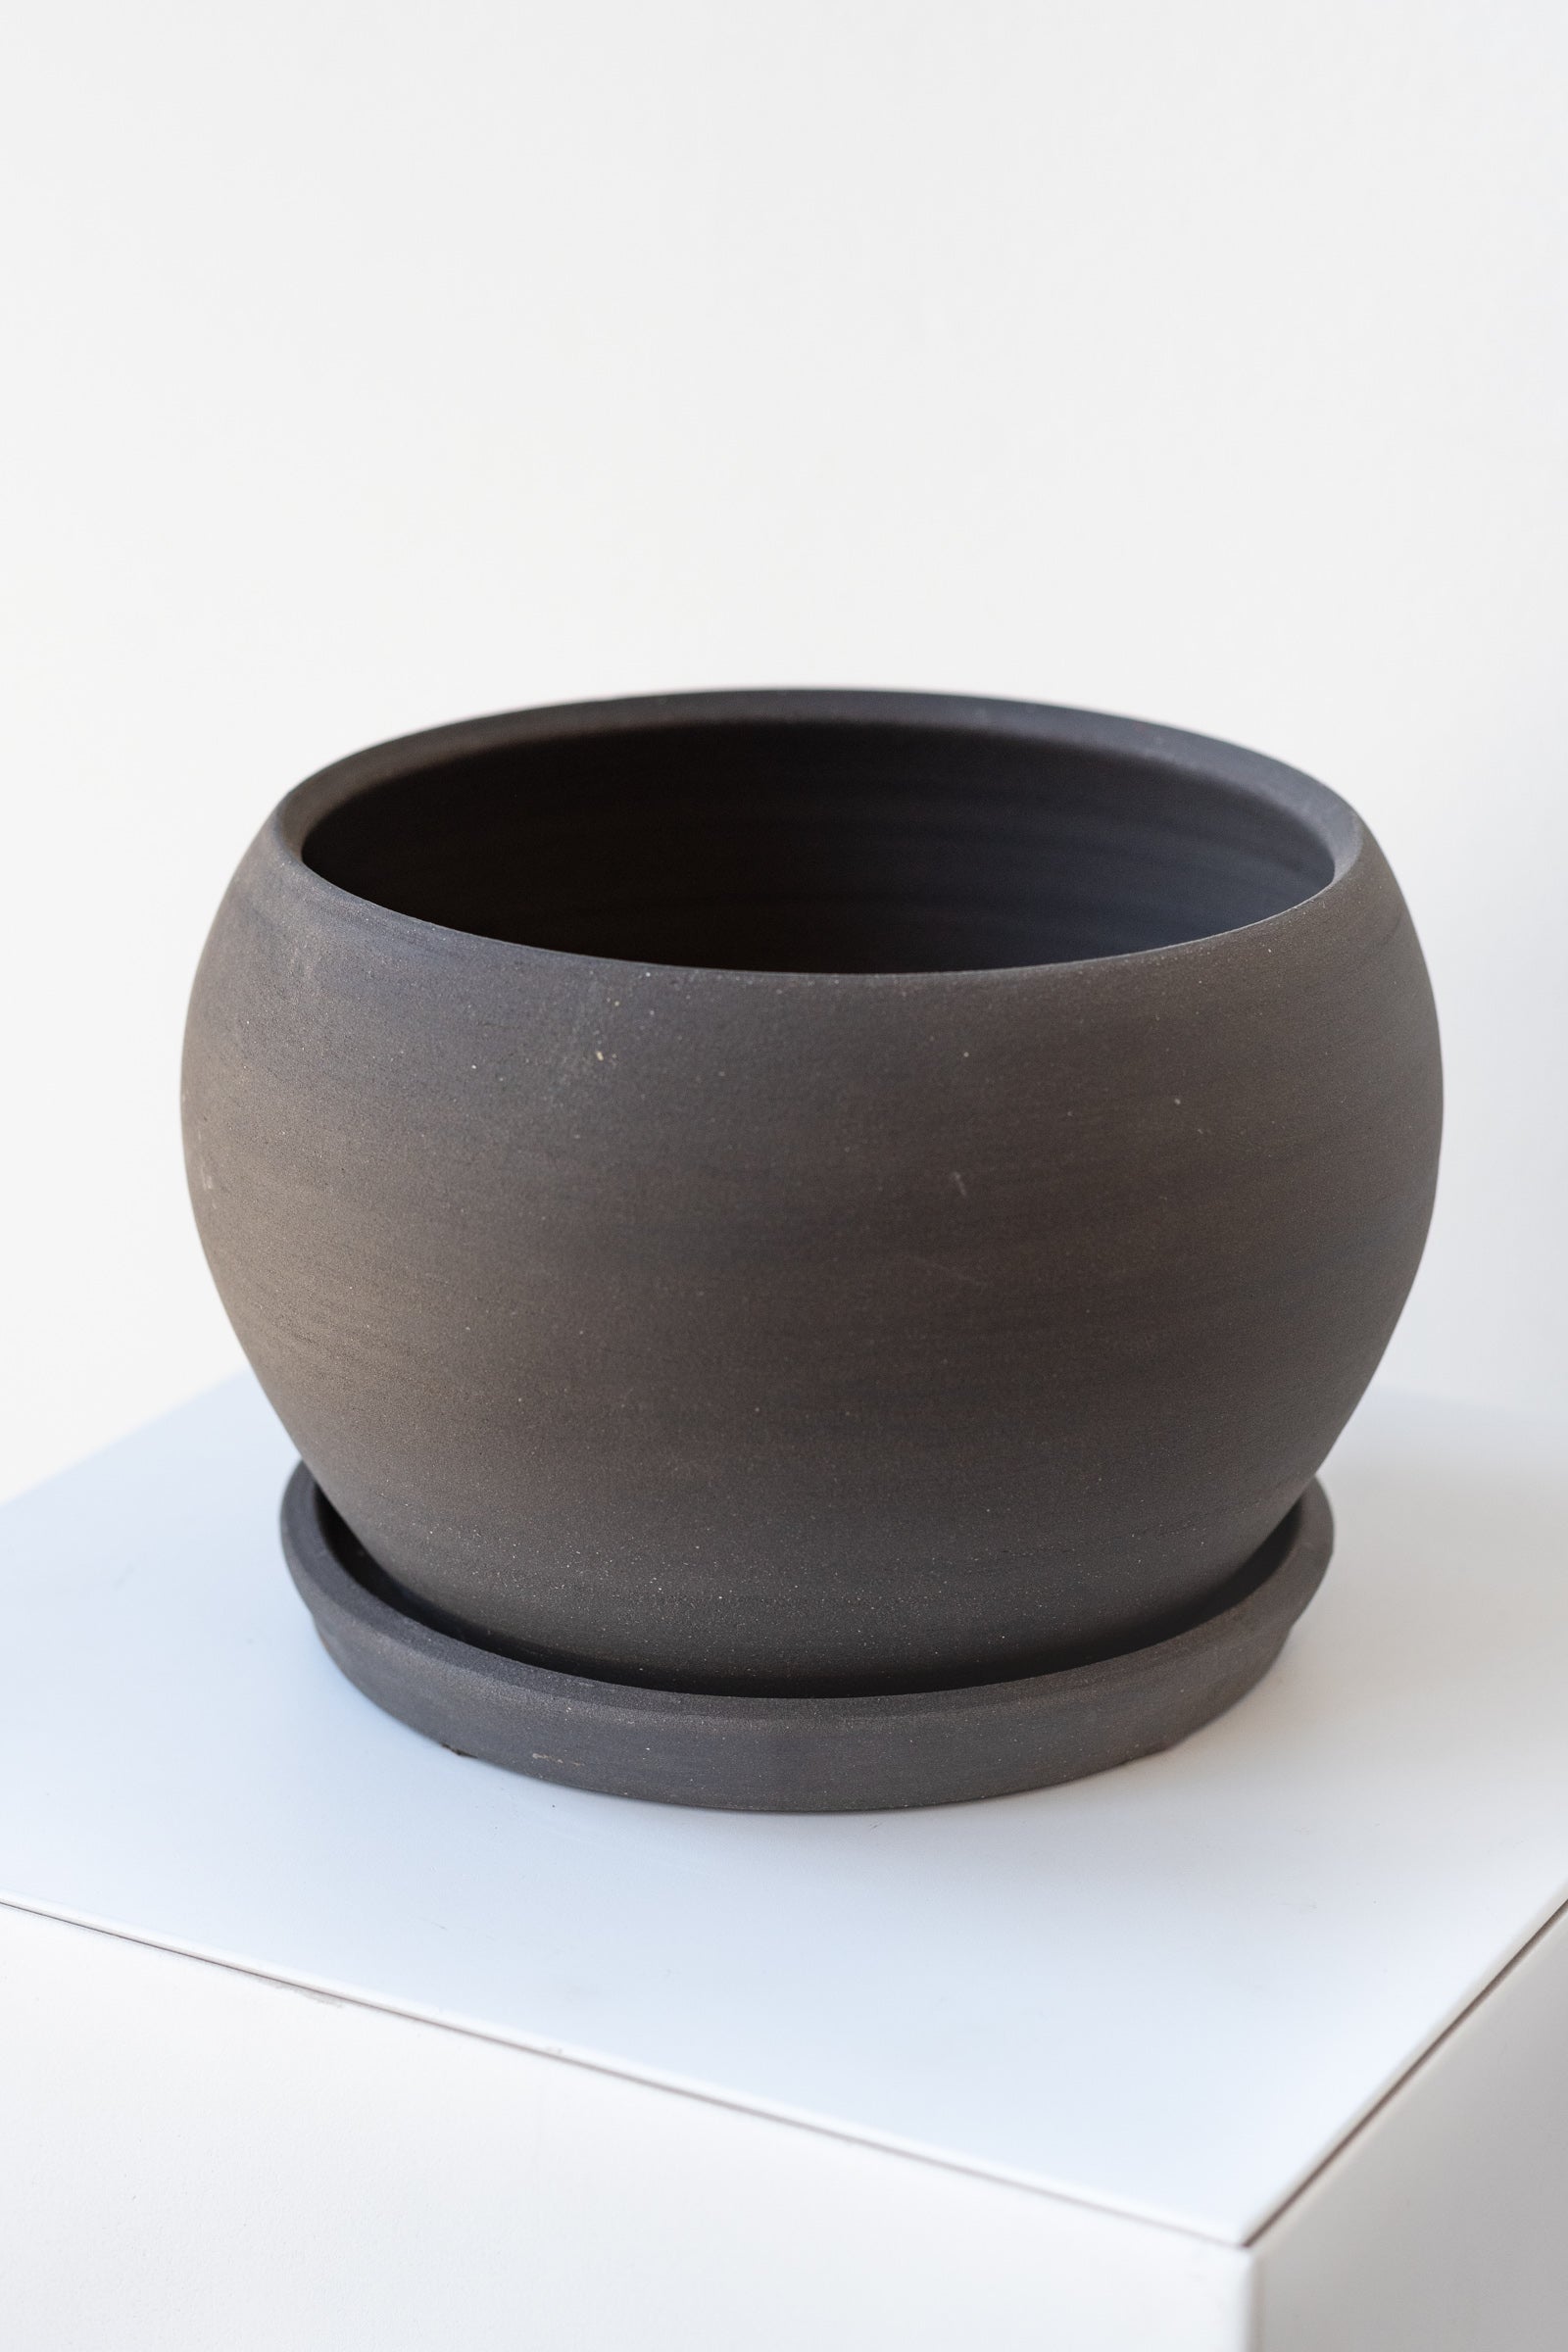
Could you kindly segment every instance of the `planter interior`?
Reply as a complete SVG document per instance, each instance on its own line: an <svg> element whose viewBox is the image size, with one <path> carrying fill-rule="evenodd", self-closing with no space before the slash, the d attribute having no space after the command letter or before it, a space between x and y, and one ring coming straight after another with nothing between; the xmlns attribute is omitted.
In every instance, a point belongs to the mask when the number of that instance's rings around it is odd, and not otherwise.
<svg viewBox="0 0 1568 2352"><path fill-rule="evenodd" d="M956 728L783 721L627 729L608 736L512 745L392 781L346 801L313 827L303 849L309 866L346 891L415 918L493 938L588 956L735 970L844 974L944 972L1038 965L1138 953L1248 926L1301 902L1331 881L1335 863L1326 843L1291 812L1208 780L1097 750L1040 746Z"/></svg>

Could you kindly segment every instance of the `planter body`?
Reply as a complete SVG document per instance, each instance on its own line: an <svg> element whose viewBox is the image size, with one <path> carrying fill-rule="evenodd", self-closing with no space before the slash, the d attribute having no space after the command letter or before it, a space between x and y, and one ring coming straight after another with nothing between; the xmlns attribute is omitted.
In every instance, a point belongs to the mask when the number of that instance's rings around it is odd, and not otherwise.
<svg viewBox="0 0 1568 2352"><path fill-rule="evenodd" d="M192 1197L213 1273L248 1356L321 1491L382 1570L431 1623L561 1671L713 1693L866 1693L1005 1678L1155 1639L1212 1600L1297 1503L1374 1371L1412 1280L1430 1216L1441 1114L1438 1041L1424 964L1396 883L1353 811L1312 781L1231 746L1084 713L914 696L753 693L538 711L444 730L356 757L300 787L266 825L236 873L202 958L188 1029L183 1107ZM1069 959L902 971L712 968L724 956L784 958L794 941L955 959L989 890L989 940L1030 952L1031 889ZM775 899L757 899L770 858L724 850L726 760L749 822L795 825ZM818 862L819 918L799 912L802 827L789 812L799 771L839 827ZM1298 902L1205 936L1144 944L1163 924L1211 920L1204 891L1264 908L1294 859ZM857 887L835 896L866 776L876 784ZM518 859L559 879L519 914ZM1031 882L1031 794L1055 811ZM1127 952L1085 955L1122 903ZM638 959L700 938L711 962ZM485 934L527 920L540 943Z"/></svg>

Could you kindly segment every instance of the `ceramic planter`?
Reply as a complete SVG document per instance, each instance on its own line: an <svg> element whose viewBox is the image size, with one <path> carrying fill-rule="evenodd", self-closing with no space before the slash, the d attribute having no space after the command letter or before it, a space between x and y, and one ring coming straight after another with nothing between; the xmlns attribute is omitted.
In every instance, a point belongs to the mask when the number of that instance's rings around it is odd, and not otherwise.
<svg viewBox="0 0 1568 2352"><path fill-rule="evenodd" d="M1060 710L926 696L784 692L687 696L532 711L442 729L350 758L291 792L247 853L217 917L191 1002L183 1097L190 1185L207 1256L241 1342L304 1460L284 1519L294 1571L335 1656L375 1698L451 1744L579 1785L722 1805L883 1805L1026 1787L1165 1744L1236 1698L1273 1657L1328 1558L1328 1521L1312 1478L1383 1353L1421 1255L1441 1125L1438 1038L1423 959L1392 872L1352 809L1316 782L1255 755L1174 731Z"/></svg>

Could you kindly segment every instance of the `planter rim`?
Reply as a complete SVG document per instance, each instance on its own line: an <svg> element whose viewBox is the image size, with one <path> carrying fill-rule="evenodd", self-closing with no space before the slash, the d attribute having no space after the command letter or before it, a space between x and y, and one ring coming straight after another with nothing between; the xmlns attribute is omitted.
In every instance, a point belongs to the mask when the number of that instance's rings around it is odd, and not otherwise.
<svg viewBox="0 0 1568 2352"><path fill-rule="evenodd" d="M825 991L1061 982L1075 976L1146 970L1219 952L1320 916L1363 861L1371 837L1354 808L1330 787L1285 762L1218 738L1125 716L1026 701L917 691L818 687L700 690L537 706L439 725L369 746L314 772L287 793L269 817L256 844L290 870L293 885L345 916L351 909L392 938L465 943L466 952L515 966L540 963L612 975L632 970L689 985ZM305 846L318 824L348 802L386 784L507 747L678 728L787 721L927 729L1102 754L1171 774L1187 774L1281 809L1306 828L1333 860L1331 878L1294 903L1258 919L1166 944L1082 958L953 968L822 971L681 963L533 945L415 915L333 882L307 861Z"/></svg>

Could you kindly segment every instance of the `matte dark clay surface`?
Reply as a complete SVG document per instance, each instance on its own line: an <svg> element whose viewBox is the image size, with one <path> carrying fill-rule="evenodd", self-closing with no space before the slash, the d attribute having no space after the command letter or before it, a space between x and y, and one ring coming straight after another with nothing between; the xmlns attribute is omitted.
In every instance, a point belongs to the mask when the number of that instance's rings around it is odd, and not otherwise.
<svg viewBox="0 0 1568 2352"><path fill-rule="evenodd" d="M311 1471L373 1558L441 1621L550 1668L707 1692L865 1692L1024 1675L1087 1649L1149 1640L1234 1576L1298 1499L1377 1365L1416 1267L1431 1207L1441 1116L1438 1043L1425 968L1396 884L1350 808L1316 783L1254 755L1172 731L1069 711L921 696L758 692L541 710L443 730L350 759L290 794L248 853L216 920L192 999L184 1086L188 1166L203 1241L239 1337Z"/></svg>

